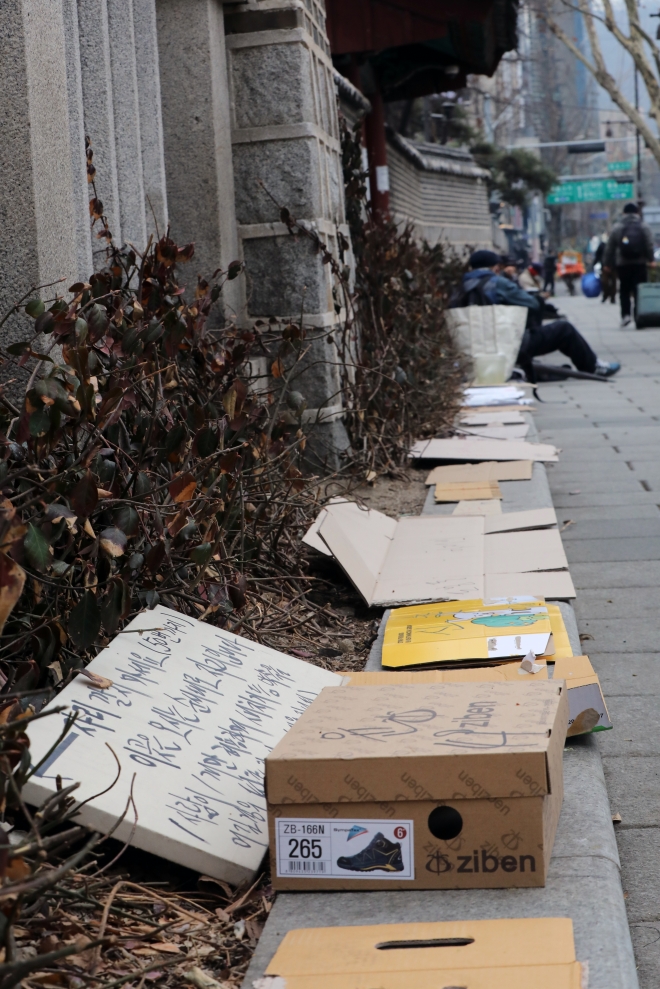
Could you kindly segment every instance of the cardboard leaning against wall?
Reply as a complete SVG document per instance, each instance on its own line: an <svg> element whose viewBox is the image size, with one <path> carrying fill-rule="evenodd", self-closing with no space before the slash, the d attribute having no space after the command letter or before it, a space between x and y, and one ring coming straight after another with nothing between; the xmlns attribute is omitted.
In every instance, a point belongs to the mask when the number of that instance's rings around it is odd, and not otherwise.
<svg viewBox="0 0 660 989"><path fill-rule="evenodd" d="M576 959L572 921L568 918L531 918L415 923L301 929L288 931L267 968L262 989L373 989L440 989L460 986L466 989L585 989L582 980L582 967Z"/></svg>
<svg viewBox="0 0 660 989"><path fill-rule="evenodd" d="M563 797L562 755L568 720L567 689L562 681L486 682L480 681L326 688L266 759L266 783L275 889L433 889L543 886L545 881Z"/></svg>

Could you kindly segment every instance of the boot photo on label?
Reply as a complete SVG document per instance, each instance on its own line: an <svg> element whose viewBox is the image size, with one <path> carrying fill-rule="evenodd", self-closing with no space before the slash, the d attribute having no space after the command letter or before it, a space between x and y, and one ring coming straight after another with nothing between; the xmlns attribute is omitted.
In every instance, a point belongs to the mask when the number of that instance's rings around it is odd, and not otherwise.
<svg viewBox="0 0 660 989"><path fill-rule="evenodd" d="M400 843L395 843L386 838L382 833L378 832L367 846L353 856L342 856L337 859L337 867L357 872L369 872L379 870L390 872L399 872L404 871L404 867Z"/></svg>

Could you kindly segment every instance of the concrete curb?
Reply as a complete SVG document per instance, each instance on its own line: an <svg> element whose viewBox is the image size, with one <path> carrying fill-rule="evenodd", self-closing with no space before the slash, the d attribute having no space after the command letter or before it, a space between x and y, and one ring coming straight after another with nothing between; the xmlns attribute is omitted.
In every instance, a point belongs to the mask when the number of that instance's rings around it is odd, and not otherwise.
<svg viewBox="0 0 660 989"><path fill-rule="evenodd" d="M314 926L341 926L438 920L568 916L573 920L578 960L588 965L589 989L639 989L620 876L620 864L600 754L595 734L569 739L564 758L565 796L546 887L538 889L355 892L278 894L244 981L244 989L252 989L253 981L261 977L284 935L291 929ZM501 482L504 512L553 505L544 465L535 463L531 482ZM574 652L582 652L572 605L559 601ZM386 611L365 668L371 670L380 669ZM422 514L450 514L451 506L435 505L431 488Z"/></svg>

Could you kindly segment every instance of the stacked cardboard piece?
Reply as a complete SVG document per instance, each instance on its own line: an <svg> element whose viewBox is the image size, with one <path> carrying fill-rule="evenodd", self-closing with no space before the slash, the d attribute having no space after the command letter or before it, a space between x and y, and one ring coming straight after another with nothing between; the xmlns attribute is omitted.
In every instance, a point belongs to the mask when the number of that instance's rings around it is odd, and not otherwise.
<svg viewBox="0 0 660 989"><path fill-rule="evenodd" d="M352 502L336 502L324 508L303 541L333 555L368 605L377 606L428 601L523 596L570 598L575 594L553 509L485 516L427 516L405 517L396 520Z"/></svg>

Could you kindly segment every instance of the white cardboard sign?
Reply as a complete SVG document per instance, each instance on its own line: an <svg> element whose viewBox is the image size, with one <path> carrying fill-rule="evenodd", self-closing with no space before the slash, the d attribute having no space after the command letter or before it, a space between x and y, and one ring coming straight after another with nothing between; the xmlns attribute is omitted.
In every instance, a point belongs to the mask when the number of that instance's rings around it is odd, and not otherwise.
<svg viewBox="0 0 660 989"><path fill-rule="evenodd" d="M39 804L55 791L58 774L64 786L80 781L79 799L87 799L108 787L116 775L116 763L105 743L109 743L123 767L117 786L84 806L78 821L106 833L125 809L134 773L133 793L139 816L133 845L233 884L252 877L269 845L264 780L264 759L325 685L340 685L340 676L161 606L140 614L89 665L88 670L113 681L112 687L101 691L80 675L48 705L67 705L68 712L36 721L30 727L32 764L36 765L57 740L67 713L79 713L74 727L27 784L22 794L28 803ZM122 841L129 838L134 819L132 809L114 836Z"/></svg>

